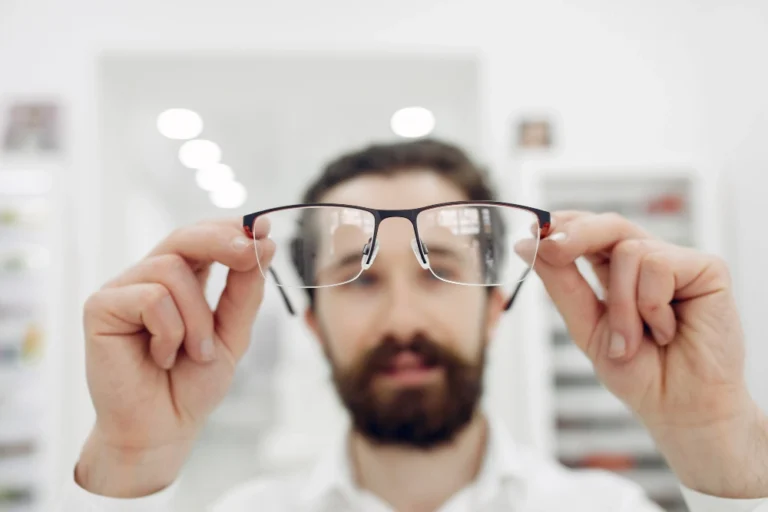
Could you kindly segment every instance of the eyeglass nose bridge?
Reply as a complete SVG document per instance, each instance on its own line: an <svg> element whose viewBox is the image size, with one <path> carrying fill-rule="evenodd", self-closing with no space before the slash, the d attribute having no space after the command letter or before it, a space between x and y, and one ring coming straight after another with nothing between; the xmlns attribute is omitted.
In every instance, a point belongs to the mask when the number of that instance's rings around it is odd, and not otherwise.
<svg viewBox="0 0 768 512"><path fill-rule="evenodd" d="M369 269L377 256L380 245L377 239L375 242L370 239L364 246L362 252L361 266L363 270ZM426 270L430 268L428 256L428 249L422 240L421 243L421 252L419 249L419 244L415 238L411 238L411 247L414 254L421 267ZM373 241L373 250L370 249Z"/></svg>
<svg viewBox="0 0 768 512"><path fill-rule="evenodd" d="M410 221L414 230L415 237L411 239L411 248L420 266L425 270L430 268L428 256L428 250L426 244L418 238L418 230L416 222L416 213L412 210L385 210L379 212L380 217L373 237L364 245L361 263L363 271L369 269L374 262L380 246L378 239L378 230L384 220L391 218L402 218Z"/></svg>

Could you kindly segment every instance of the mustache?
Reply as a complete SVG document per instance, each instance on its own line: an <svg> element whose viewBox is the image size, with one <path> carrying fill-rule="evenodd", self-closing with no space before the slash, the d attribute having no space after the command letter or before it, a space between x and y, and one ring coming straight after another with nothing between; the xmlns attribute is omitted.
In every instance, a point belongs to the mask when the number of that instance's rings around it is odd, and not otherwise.
<svg viewBox="0 0 768 512"><path fill-rule="evenodd" d="M457 356L449 349L443 347L425 335L417 335L406 343L391 337L385 338L382 342L369 352L362 366L366 374L374 374L386 370L391 367L395 358L403 353L410 353L418 356L426 366L448 366L456 363Z"/></svg>

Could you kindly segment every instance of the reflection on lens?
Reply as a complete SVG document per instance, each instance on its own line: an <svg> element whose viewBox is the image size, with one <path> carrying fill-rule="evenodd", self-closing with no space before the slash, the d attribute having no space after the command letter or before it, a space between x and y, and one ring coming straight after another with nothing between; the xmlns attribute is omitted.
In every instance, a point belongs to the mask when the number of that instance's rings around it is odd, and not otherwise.
<svg viewBox="0 0 768 512"><path fill-rule="evenodd" d="M254 226L269 225L269 236L275 245L275 252L270 265L280 278L279 286L295 288L308 288L340 285L356 279L362 271L362 263L373 236L375 227L375 216L368 211L351 207L313 206L282 209L263 214L256 219ZM269 269L259 261L260 272L266 277Z"/></svg>
<svg viewBox="0 0 768 512"><path fill-rule="evenodd" d="M521 208L476 203L438 207L422 211L417 218L418 233L428 252L430 269L437 278L453 283L471 285L500 286L518 282L525 277L533 265L538 244L538 229L531 230L532 223L538 227L538 219L535 214ZM522 244L528 247L524 258L514 249Z"/></svg>

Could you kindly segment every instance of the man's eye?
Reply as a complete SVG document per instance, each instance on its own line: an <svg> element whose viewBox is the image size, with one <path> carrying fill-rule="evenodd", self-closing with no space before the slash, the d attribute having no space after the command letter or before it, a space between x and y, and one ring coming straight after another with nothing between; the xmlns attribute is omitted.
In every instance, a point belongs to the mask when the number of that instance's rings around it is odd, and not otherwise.
<svg viewBox="0 0 768 512"><path fill-rule="evenodd" d="M368 275L364 273L349 284L354 286L361 287L365 287L374 285L377 281L376 277L372 275Z"/></svg>
<svg viewBox="0 0 768 512"><path fill-rule="evenodd" d="M455 277L455 273L453 269L446 267L436 266L431 267L432 272L427 272L428 277L436 281L440 281L440 278L449 280Z"/></svg>

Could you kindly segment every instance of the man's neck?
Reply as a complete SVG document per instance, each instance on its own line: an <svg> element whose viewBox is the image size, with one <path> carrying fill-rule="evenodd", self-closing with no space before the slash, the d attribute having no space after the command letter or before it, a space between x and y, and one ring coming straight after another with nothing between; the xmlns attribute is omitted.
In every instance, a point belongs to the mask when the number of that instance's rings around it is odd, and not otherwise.
<svg viewBox="0 0 768 512"><path fill-rule="evenodd" d="M473 481L478 473L484 458L488 428L486 419L478 412L468 426L448 445L428 451L398 447L385 447L374 445L358 434L353 434L351 440L351 453L354 463L356 480L360 486L383 500L400 512L434 512L453 495Z"/></svg>

